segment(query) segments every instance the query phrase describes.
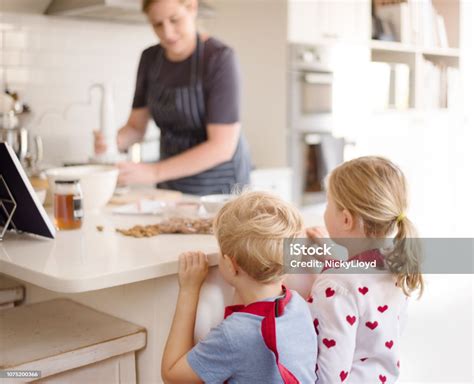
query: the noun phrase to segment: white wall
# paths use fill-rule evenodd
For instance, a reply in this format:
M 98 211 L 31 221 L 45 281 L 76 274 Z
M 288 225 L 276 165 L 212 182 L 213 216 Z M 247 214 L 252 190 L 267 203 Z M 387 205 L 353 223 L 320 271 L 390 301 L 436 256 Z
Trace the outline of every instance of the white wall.
M 85 101 L 89 98 L 88 87 L 95 82 L 110 81 L 115 89 L 116 116 L 117 124 L 122 124 L 127 117 L 132 99 L 139 56 L 142 49 L 157 41 L 148 25 L 142 26 L 55 18 L 48 16 L 0 13 L 0 27 L 4 37 L 4 44 L 0 46 L 0 80 L 4 73 L 10 88 L 16 90 L 30 104 L 37 118 L 48 109 L 63 110 L 69 103 Z M 287 13 L 285 0 L 216 0 L 215 5 L 219 16 L 202 22 L 205 29 L 235 48 L 241 65 L 243 81 L 242 108 L 242 121 L 244 130 L 250 145 L 254 164 L 260 167 L 287 165 L 286 142 L 286 33 Z M 33 134 L 41 134 L 45 141 L 47 163 L 60 163 L 64 161 L 85 161 L 92 153 L 92 129 L 98 126 L 98 93 L 92 93 L 93 105 L 89 107 L 79 106 L 71 109 L 66 120 L 56 116 L 46 116 L 39 126 L 36 120 L 31 128 Z
M 45 152 L 45 162 L 59 164 L 65 161 L 85 161 L 92 153 L 92 130 L 98 127 L 99 95 L 96 91 L 90 95 L 88 90 L 92 83 L 108 81 L 113 85 L 117 125 L 123 124 L 128 116 L 131 106 L 140 52 L 146 47 L 156 43 L 156 38 L 148 24 L 143 26 L 86 21 L 81 21 L 36 15 L 0 13 L 0 31 L 3 37 L 0 41 L 0 79 L 6 80 L 11 89 L 19 92 L 20 96 L 31 106 L 35 118 L 31 127 L 32 134 L 39 134 L 44 138 Z M 54 115 L 46 115 L 40 123 L 38 120 L 45 111 L 52 110 L 63 111 L 70 103 L 87 101 L 92 96 L 92 105 L 72 107 L 65 118 Z
M 243 129 L 249 142 L 254 165 L 261 167 L 280 166 L 287 164 L 286 123 L 286 111 L 287 107 L 286 94 L 286 45 L 287 5 L 285 0 L 214 0 L 217 15 L 215 18 L 203 21 L 203 26 L 211 35 L 220 38 L 235 49 L 241 65 L 243 85 L 242 104 L 243 111 L 242 116 Z

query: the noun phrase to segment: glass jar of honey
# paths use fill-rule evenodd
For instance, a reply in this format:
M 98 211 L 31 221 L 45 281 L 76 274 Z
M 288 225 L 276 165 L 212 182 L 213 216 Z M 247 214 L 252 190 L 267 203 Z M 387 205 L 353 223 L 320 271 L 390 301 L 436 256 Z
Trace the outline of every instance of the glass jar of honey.
M 54 218 L 57 229 L 62 230 L 77 229 L 81 227 L 83 217 L 82 196 L 82 192 L 80 187 L 79 180 L 55 180 L 54 197 Z

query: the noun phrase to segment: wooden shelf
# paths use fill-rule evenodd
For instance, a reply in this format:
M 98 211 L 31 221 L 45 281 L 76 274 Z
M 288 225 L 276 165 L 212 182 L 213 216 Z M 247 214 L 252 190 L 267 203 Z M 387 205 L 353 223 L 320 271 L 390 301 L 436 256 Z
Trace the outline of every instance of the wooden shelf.
M 386 52 L 399 53 L 414 54 L 418 53 L 427 56 L 433 56 L 455 58 L 459 58 L 460 50 L 456 48 L 450 48 L 432 47 L 430 48 L 390 41 L 371 40 L 370 44 L 370 48 L 374 51 Z
M 456 48 L 425 48 L 420 50 L 420 51 L 423 55 L 436 56 L 459 58 L 460 54 L 460 50 Z
M 417 47 L 413 45 L 397 42 L 391 41 L 371 40 L 370 47 L 372 50 L 383 51 L 402 53 L 417 53 Z

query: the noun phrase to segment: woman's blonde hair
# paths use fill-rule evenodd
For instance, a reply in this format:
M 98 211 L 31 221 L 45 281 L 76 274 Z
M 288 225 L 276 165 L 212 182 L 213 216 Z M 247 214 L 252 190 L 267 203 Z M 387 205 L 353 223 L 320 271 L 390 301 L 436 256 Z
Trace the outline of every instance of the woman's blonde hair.
M 142 0 L 142 12 L 147 13 L 149 9 L 152 4 L 157 2 L 160 0 Z M 179 0 L 182 4 L 186 4 L 190 1 L 188 0 Z
M 421 252 L 416 230 L 413 224 L 405 215 L 407 207 L 407 193 L 406 180 L 401 170 L 386 158 L 369 156 L 355 159 L 344 163 L 331 172 L 328 182 L 328 192 L 339 209 L 346 209 L 353 215 L 362 221 L 366 237 L 386 237 L 391 235 L 396 231 L 393 248 L 385 254 L 385 261 L 390 271 L 396 275 L 398 285 L 406 295 L 410 295 L 413 291 L 419 289 L 419 296 L 423 293 L 424 284 L 422 275 L 420 271 L 421 257 Z
M 267 283 L 274 282 L 284 274 L 283 245 L 285 239 L 294 238 L 301 234 L 303 227 L 302 217 L 294 206 L 271 194 L 264 192 L 255 192 L 245 191 L 239 196 L 224 205 L 217 215 L 214 221 L 214 232 L 216 236 L 222 253 L 234 259 L 238 266 L 242 268 L 249 276 L 261 283 Z

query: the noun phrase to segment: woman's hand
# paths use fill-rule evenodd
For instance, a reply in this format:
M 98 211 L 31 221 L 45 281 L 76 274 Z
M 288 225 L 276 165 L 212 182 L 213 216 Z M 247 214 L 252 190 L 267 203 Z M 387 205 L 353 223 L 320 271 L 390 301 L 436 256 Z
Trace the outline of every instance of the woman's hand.
M 179 256 L 179 274 L 178 278 L 180 287 L 181 290 L 194 291 L 199 291 L 208 273 L 208 263 L 207 256 L 202 252 L 185 252 Z
M 119 171 L 118 183 L 119 185 L 142 184 L 155 184 L 161 181 L 159 177 L 158 167 L 157 163 L 141 163 L 124 162 L 117 164 Z
M 102 132 L 98 131 L 93 131 L 94 137 L 94 151 L 97 156 L 106 152 L 107 148 L 105 137 Z

